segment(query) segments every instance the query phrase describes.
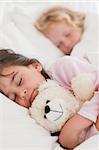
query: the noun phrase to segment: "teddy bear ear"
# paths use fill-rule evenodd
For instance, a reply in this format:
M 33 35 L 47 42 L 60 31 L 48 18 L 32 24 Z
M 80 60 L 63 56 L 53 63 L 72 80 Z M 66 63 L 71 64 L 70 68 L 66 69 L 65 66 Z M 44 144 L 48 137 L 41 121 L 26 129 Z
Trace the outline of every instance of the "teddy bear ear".
M 47 104 L 51 101 L 49 100 L 47 100 L 46 103 Z

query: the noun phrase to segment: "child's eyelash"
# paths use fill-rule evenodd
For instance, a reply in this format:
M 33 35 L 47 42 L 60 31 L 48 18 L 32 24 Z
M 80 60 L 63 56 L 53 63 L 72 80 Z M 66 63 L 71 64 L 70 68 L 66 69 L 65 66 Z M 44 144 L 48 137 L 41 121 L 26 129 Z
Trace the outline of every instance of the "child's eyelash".
M 22 77 L 19 82 L 18 86 L 20 86 L 22 82 Z

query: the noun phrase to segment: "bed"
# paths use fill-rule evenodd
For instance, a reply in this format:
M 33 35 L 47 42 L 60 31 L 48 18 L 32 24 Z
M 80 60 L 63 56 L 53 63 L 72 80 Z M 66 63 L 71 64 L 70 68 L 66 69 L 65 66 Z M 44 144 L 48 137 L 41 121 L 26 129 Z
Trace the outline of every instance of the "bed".
M 0 48 L 9 48 L 13 49 L 17 52 L 21 53 L 29 57 L 34 57 L 40 60 L 46 69 L 48 69 L 51 64 L 58 58 L 63 56 L 63 54 L 47 39 L 32 26 L 33 22 L 36 18 L 41 12 L 44 8 L 47 9 L 47 7 L 51 6 L 55 4 L 50 1 L 49 1 L 45 3 L 39 1 L 39 2 L 28 1 L 28 3 L 26 0 L 22 2 L 17 1 L 15 2 L 1 2 L 0 7 L 1 7 L 0 12 Z M 64 150 L 60 146 L 56 141 L 57 140 L 57 136 L 50 136 L 49 132 L 47 131 L 37 124 L 36 124 L 35 120 L 31 119 L 28 114 L 28 110 L 27 109 L 20 106 L 11 101 L 3 95 L 0 92 L 0 150 Z M 92 149 L 98 150 L 99 148 L 99 135 L 97 135 L 92 137 L 74 149 L 75 150 L 94 150 Z M 93 48 L 97 50 L 93 51 L 90 51 L 90 57 L 94 64 L 98 67 L 99 67 L 98 63 L 99 57 L 97 48 Z M 94 4 L 90 3 L 90 7 L 87 7 L 87 1 L 86 3 L 82 3 L 82 7 L 80 9 L 85 11 L 85 12 L 89 11 L 93 12 L 97 10 L 96 9 L 97 4 Z M 70 7 L 74 7 L 75 5 L 75 9 L 79 9 L 80 3 L 64 3 Z M 83 48 L 83 44 L 77 46 L 75 51 L 79 50 L 79 48 Z

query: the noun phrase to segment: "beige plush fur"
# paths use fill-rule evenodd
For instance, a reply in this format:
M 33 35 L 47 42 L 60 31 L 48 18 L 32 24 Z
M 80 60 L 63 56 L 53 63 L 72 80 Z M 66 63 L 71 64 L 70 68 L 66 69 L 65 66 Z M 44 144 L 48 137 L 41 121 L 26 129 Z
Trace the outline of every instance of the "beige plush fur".
M 60 86 L 59 84 L 52 80 L 48 80 L 43 82 L 39 88 L 39 93 L 33 102 L 31 107 L 29 110 L 30 113 L 32 118 L 33 118 L 42 126 L 51 132 L 53 132 L 60 131 L 63 126 L 67 120 L 77 112 L 85 101 L 88 100 L 90 100 L 94 93 L 95 87 L 90 77 L 90 74 L 81 74 L 76 77 L 75 76 L 71 82 L 72 91 L 69 91 Z

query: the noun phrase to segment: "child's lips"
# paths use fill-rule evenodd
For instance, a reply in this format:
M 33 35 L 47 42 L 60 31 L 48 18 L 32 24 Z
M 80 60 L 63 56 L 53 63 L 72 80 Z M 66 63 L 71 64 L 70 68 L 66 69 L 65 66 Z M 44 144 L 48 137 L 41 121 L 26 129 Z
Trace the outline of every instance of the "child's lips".
M 33 101 L 38 94 L 38 90 L 37 89 L 33 90 L 33 92 L 31 93 L 30 100 L 29 98 L 31 105 Z

